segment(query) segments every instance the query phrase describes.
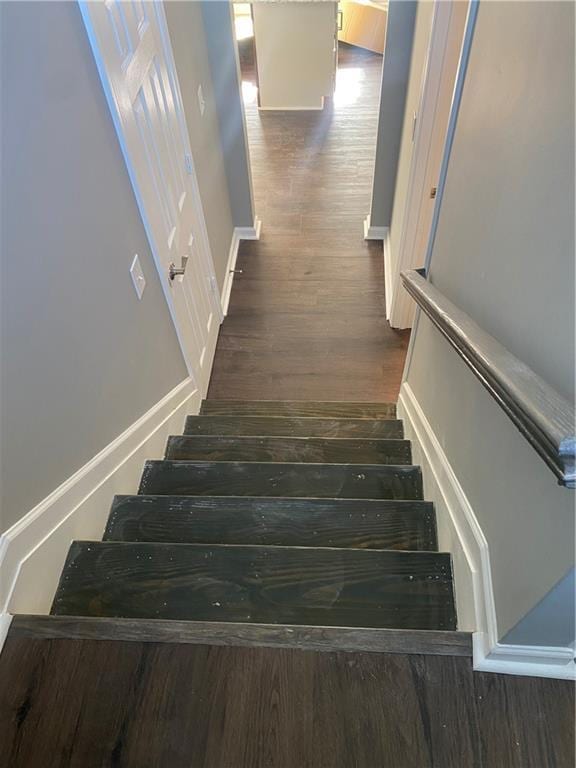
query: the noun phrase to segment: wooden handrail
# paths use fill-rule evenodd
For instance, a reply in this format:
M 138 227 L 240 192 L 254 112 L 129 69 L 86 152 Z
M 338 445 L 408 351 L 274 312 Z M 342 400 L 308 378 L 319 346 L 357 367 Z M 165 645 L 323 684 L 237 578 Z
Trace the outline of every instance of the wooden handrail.
M 401 273 L 404 286 L 422 310 L 444 336 L 556 476 L 561 484 L 570 488 L 576 488 L 576 436 L 574 407 L 531 369 L 516 357 L 493 337 L 484 331 L 464 312 L 451 302 L 423 276 L 423 270 L 410 270 Z

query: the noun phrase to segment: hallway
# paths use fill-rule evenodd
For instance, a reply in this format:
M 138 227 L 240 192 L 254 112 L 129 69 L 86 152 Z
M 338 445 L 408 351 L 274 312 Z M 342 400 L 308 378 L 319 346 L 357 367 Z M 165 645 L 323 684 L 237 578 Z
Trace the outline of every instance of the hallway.
M 263 222 L 261 241 L 241 243 L 237 266 L 228 315 L 221 328 L 209 393 L 211 398 L 396 401 L 409 334 L 390 329 L 385 319 L 382 243 L 363 240 L 363 220 L 369 211 L 376 136 L 382 57 L 342 43 L 339 48 L 339 70 L 335 96 L 322 112 L 259 112 L 256 100 L 252 40 L 242 41 L 240 50 L 252 166 L 256 212 Z

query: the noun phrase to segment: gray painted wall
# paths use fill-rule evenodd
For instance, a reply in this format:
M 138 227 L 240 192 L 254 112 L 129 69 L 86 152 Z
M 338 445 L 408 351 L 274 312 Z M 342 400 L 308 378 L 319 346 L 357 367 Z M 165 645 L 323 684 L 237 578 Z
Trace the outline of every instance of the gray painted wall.
M 234 227 L 229 197 L 228 185 L 220 135 L 220 130 L 203 23 L 201 3 L 197 2 L 183 2 L 179 0 L 170 0 L 164 4 L 183 102 L 193 155 L 218 285 L 221 290 L 224 282 Z M 198 87 L 201 86 L 205 102 L 204 115 L 199 112 Z
M 574 382 L 574 5 L 555 2 L 485 2 L 480 4 L 431 263 L 430 279 L 449 298 L 565 396 L 573 398 Z M 574 493 L 558 486 L 554 477 L 427 319 L 421 317 L 414 333 L 413 352 L 406 376 L 475 512 L 489 544 L 499 632 L 502 638 L 550 592 L 550 609 L 573 622 L 574 601 L 559 598 L 554 588 L 574 564 Z M 533 624 L 515 638 L 522 643 L 562 644 L 568 624 L 559 620 L 536 632 Z
M 0 530 L 5 530 L 76 471 L 188 375 L 167 308 L 77 4 L 72 2 L 0 3 L 2 100 L 1 175 L 1 269 Z M 138 302 L 128 271 L 135 253 L 139 253 L 147 283 L 142 301 Z
M 391 222 L 397 171 L 404 118 L 417 4 L 411 0 L 389 0 L 386 37 L 383 63 L 377 139 L 370 220 L 371 226 L 378 227 L 389 227 Z
M 566 611 L 564 607 L 574 603 L 576 592 L 576 580 L 575 571 L 573 567 L 538 604 L 503 638 L 503 643 L 522 645 L 528 644 L 541 645 L 551 644 L 549 639 L 554 638 L 554 644 L 565 648 L 574 643 L 575 633 L 575 618 L 574 611 Z
M 249 152 L 239 75 L 238 54 L 235 36 L 232 6 L 229 0 L 203 0 L 202 7 L 208 52 L 213 82 L 228 184 L 230 204 L 234 225 L 238 227 L 251 227 L 254 223 L 254 207 L 251 180 Z

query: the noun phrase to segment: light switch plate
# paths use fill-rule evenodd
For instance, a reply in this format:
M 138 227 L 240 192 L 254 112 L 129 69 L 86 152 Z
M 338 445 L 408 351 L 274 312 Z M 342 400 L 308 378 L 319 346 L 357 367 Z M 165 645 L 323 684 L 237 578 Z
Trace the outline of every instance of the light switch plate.
M 146 284 L 146 282 L 139 259 L 138 254 L 135 254 L 130 270 L 130 273 L 133 283 L 136 292 L 139 300 L 142 298 Z
M 203 93 L 202 85 L 200 84 L 198 88 L 197 94 L 199 107 L 201 116 L 205 115 L 204 114 L 206 104 L 205 101 Z

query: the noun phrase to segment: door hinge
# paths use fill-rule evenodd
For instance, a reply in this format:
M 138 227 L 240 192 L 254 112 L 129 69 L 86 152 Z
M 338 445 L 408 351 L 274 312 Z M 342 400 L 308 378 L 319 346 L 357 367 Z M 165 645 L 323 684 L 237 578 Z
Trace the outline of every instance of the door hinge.
M 435 199 L 437 194 L 437 187 L 432 187 L 430 193 L 430 197 L 431 199 Z
M 187 154 L 185 154 L 184 159 L 184 163 L 186 171 L 188 175 L 192 175 L 193 171 L 193 163 L 191 155 Z
M 213 293 L 218 296 L 218 288 L 216 279 L 214 275 L 210 275 L 208 279 L 210 288 Z

